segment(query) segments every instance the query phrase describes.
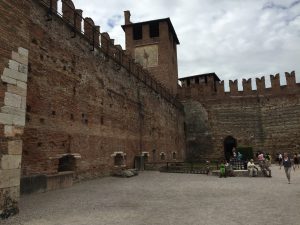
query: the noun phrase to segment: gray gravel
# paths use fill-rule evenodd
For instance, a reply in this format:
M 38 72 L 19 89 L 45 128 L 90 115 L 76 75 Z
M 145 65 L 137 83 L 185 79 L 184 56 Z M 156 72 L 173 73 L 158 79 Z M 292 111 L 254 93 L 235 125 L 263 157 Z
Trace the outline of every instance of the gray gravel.
M 189 174 L 171 174 L 155 172 L 143 172 L 138 176 L 131 178 L 123 178 L 107 177 L 77 184 L 70 188 L 46 193 L 23 196 L 20 203 L 20 214 L 5 221 L 0 221 L 0 224 L 11 225 L 100 225 L 154 225 L 158 224 L 165 225 L 207 225 L 214 224 L 235 225 L 239 224 L 248 225 L 300 225 L 300 169 L 292 172 L 292 183 L 288 185 L 283 169 L 279 170 L 279 166 L 272 166 L 273 178 L 250 178 L 246 177 L 220 178 L 212 176 Z

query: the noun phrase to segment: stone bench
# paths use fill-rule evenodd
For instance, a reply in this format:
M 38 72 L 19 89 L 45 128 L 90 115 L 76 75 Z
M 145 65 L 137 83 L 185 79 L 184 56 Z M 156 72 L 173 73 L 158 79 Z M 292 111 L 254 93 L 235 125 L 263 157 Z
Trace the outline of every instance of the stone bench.
M 74 172 L 72 171 L 63 171 L 65 172 L 60 172 L 57 174 L 51 175 L 47 175 L 47 191 L 48 191 L 65 188 L 71 187 L 73 184 L 73 178 Z
M 57 174 L 49 175 L 42 174 L 29 176 L 25 176 L 21 178 L 20 189 L 21 194 L 27 194 L 43 192 L 54 190 L 58 189 L 71 187 L 73 184 L 73 176 L 74 172 L 72 171 L 66 171 L 64 172 L 58 172 Z
M 233 170 L 234 176 L 239 177 L 249 177 L 249 173 L 248 170 Z M 213 170 L 211 174 L 214 176 L 220 176 L 220 170 Z M 258 177 L 264 177 L 264 176 L 261 170 L 258 170 L 257 178 Z

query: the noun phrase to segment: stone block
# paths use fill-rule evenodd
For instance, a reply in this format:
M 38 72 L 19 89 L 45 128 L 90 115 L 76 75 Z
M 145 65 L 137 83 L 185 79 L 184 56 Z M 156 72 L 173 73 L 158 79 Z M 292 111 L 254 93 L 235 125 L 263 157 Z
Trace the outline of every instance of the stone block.
M 11 125 L 5 125 L 4 128 L 4 134 L 6 137 L 10 136 L 14 136 L 12 135 L 13 133 L 13 126 Z
M 4 103 L 6 106 L 16 107 L 17 108 L 21 108 L 22 97 L 19 95 L 13 94 L 9 92 L 5 92 L 5 96 Z
M 14 137 L 18 135 L 22 135 L 24 131 L 24 128 L 21 126 L 15 126 L 9 125 L 5 125 L 4 128 L 4 135 L 7 137 Z
M 27 91 L 27 90 L 21 87 L 14 85 L 8 84 L 7 87 L 7 92 L 11 93 L 25 97 L 26 97 Z
M 12 84 L 16 85 L 17 84 L 17 80 L 7 76 L 1 76 L 2 81 L 9 84 Z
M 27 90 L 27 83 L 21 81 L 17 81 L 16 84 L 17 86 L 26 90 Z
M 19 169 L 21 168 L 21 155 L 2 155 L 0 163 L 0 168 L 4 170 Z
M 27 65 L 28 65 L 28 56 L 22 55 L 18 53 L 14 52 L 12 52 L 12 59 L 22 64 Z
M 19 66 L 21 64 L 13 60 L 9 60 L 9 68 L 16 71 L 19 71 Z
M 18 53 L 23 56 L 28 57 L 29 51 L 27 49 L 20 47 L 18 49 Z
M 22 97 L 21 102 L 21 108 L 22 110 L 26 111 L 26 97 Z
M 3 76 L 6 76 L 20 81 L 27 82 L 27 75 L 26 73 L 22 73 L 18 71 L 8 68 L 5 68 L 3 74 Z
M 21 73 L 27 74 L 28 72 L 28 66 L 20 63 L 13 60 L 9 60 L 9 66 L 8 68 Z
M 22 140 L 15 140 L 13 141 L 8 141 L 8 154 L 11 155 L 21 155 L 22 153 Z
M 27 76 L 28 70 L 28 66 L 21 64 L 20 65 L 18 69 L 19 72 L 22 73 L 26 74 Z
M 25 116 L 21 116 L 13 115 L 13 124 L 16 125 L 21 126 L 25 126 Z
M 11 169 L 7 170 L 0 170 L 0 188 L 6 188 L 10 187 L 19 186 L 20 184 L 20 169 Z
M 1 108 L 1 112 L 4 113 L 8 114 L 12 114 L 20 116 L 25 117 L 26 111 L 25 113 L 25 109 L 19 108 L 8 106 L 4 106 L 2 107 Z
M 0 113 L 0 123 L 7 125 L 14 125 L 21 126 L 25 126 L 25 117 L 23 116 L 14 115 L 12 114 Z
M 0 123 L 5 124 L 12 125 L 13 123 L 13 116 L 10 114 L 0 113 Z

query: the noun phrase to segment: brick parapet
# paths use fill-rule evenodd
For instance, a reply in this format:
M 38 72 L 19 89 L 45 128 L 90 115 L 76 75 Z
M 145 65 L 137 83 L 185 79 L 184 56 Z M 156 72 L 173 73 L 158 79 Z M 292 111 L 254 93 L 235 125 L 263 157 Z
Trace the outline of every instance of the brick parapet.
M 96 26 L 91 18 L 82 18 L 82 10 L 77 10 L 72 0 L 62 0 L 62 16 L 57 11 L 57 3 L 55 3 L 55 0 L 32 0 L 40 2 L 48 11 L 48 15 L 51 16 L 55 15 L 61 17 L 70 27 L 73 31 L 75 36 L 75 33 L 82 36 L 89 41 L 92 46 L 92 50 L 97 49 L 101 51 L 107 55 L 111 59 L 121 66 L 127 69 L 129 73 L 137 78 L 141 81 L 145 83 L 148 87 L 152 89 L 173 105 L 183 111 L 183 106 L 171 92 L 167 87 L 166 87 L 146 70 L 140 67 L 132 58 L 129 54 L 125 54 L 119 45 L 114 45 L 114 40 L 110 38 L 107 33 L 100 33 L 100 29 Z M 84 31 L 78 28 L 75 17 L 78 21 L 80 17 L 84 22 Z M 129 60 L 121 60 L 124 58 L 129 58 Z M 99 36 L 101 41 L 99 44 Z M 75 26 L 73 25 L 75 20 Z
M 199 99 L 219 99 L 237 97 L 245 97 L 268 96 L 277 96 L 295 94 L 300 94 L 300 83 L 296 83 L 295 70 L 290 73 L 286 72 L 285 76 L 287 83 L 286 85 L 280 85 L 280 74 L 270 75 L 271 87 L 266 89 L 265 84 L 265 77 L 257 78 L 255 80 L 257 86 L 257 90 L 252 90 L 251 79 L 242 79 L 243 91 L 238 90 L 238 80 L 230 80 L 229 83 L 230 90 L 227 92 L 224 91 L 224 81 L 217 82 L 215 89 L 211 88 L 213 83 L 209 81 L 205 83 L 196 84 L 195 82 L 191 81 L 189 87 L 186 84 L 179 88 L 179 99 L 182 100 L 190 98 Z

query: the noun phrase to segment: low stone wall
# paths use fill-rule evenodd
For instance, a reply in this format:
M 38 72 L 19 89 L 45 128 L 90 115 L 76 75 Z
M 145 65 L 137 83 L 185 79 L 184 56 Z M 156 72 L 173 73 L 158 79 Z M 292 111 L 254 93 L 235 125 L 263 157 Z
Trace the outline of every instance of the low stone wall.
M 71 187 L 73 184 L 73 176 L 74 172 L 70 171 L 67 171 L 63 172 L 59 172 L 58 174 L 50 175 L 43 175 L 45 174 L 30 176 L 22 177 L 21 180 L 20 190 L 21 194 L 25 194 L 38 193 L 54 190 L 58 189 Z
M 47 176 L 42 174 L 43 175 L 27 176 L 21 178 L 20 187 L 20 193 L 23 194 L 27 194 L 45 192 L 47 189 Z
M 161 167 L 166 166 L 166 163 L 145 163 L 145 170 L 158 170 L 156 171 L 160 170 Z
M 241 177 L 249 177 L 249 173 L 248 170 L 234 170 L 233 173 L 234 171 L 234 176 Z M 214 170 L 213 172 L 212 170 L 212 175 L 215 176 L 220 176 L 220 170 Z M 264 177 L 263 172 L 259 170 L 257 176 L 260 177 Z
M 58 174 L 52 175 L 48 175 L 47 178 L 47 191 L 55 190 L 58 189 L 71 187 L 73 184 L 73 176 L 74 172 L 70 171 L 65 171 L 67 172 L 59 172 Z

